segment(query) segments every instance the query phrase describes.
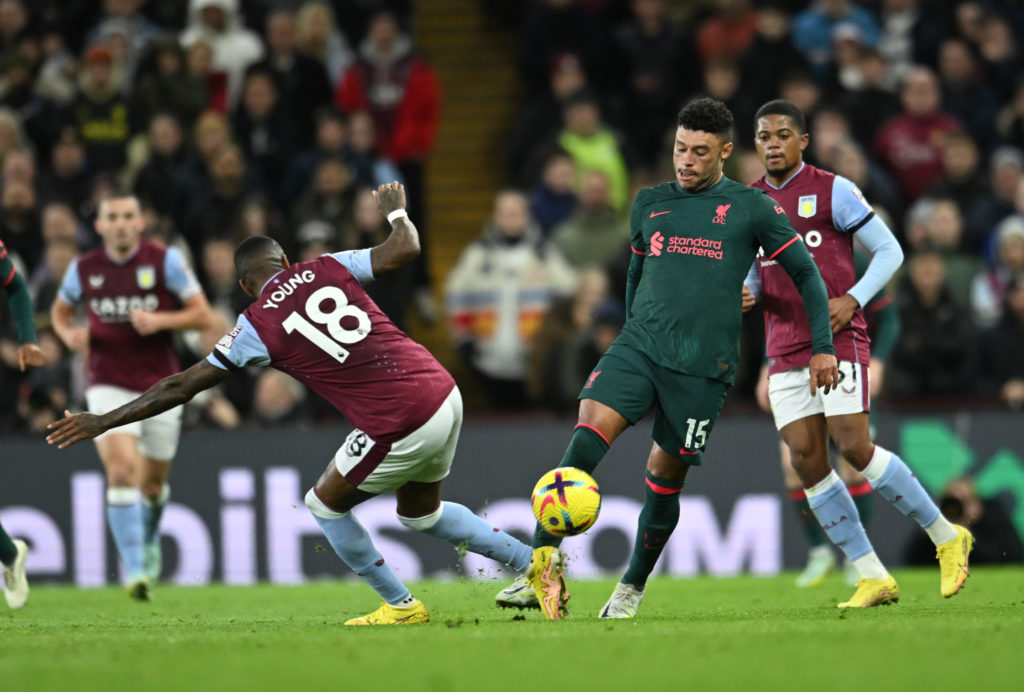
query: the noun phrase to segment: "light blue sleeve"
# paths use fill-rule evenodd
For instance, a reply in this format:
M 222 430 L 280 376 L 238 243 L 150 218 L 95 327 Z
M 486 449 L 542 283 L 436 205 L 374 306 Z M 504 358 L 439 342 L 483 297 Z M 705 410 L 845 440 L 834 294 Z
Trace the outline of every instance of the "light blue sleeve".
M 329 255 L 347 268 L 361 284 L 371 283 L 375 278 L 373 273 L 369 248 L 363 249 L 338 252 Z
M 856 185 L 847 178 L 837 175 L 834 179 L 832 193 L 832 213 L 834 226 L 838 229 L 851 232 L 856 231 L 874 211 Z
M 165 255 L 164 274 L 167 287 L 173 293 L 183 302 L 202 291 L 201 287 L 194 273 L 181 252 L 177 248 L 169 247 Z
M 269 352 L 251 323 L 244 314 L 238 316 L 235 327 L 218 341 L 207 360 L 210 364 L 225 370 L 235 370 L 252 365 L 257 366 L 265 366 L 271 363 Z
M 750 268 L 744 282 L 744 286 L 748 287 L 754 296 L 754 297 L 759 299 L 762 288 L 762 283 L 759 271 L 758 270 L 758 260 L 756 257 Z
M 59 297 L 68 304 L 73 305 L 77 304 L 81 300 L 82 294 L 82 288 L 77 268 L 78 261 L 78 257 L 75 257 L 68 266 L 62 280 L 58 293 Z
M 863 275 L 848 292 L 863 308 L 889 282 L 902 263 L 904 255 L 899 243 L 887 225 L 878 216 L 874 216 L 855 232 L 857 239 L 873 256 Z

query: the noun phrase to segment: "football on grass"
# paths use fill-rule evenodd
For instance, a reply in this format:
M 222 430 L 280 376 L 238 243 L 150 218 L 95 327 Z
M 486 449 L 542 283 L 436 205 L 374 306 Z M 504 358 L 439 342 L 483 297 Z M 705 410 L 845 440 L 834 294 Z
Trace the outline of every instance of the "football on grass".
M 599 487 L 593 478 L 585 471 L 572 467 L 555 468 L 544 474 L 536 484 L 531 497 L 533 512 L 538 522 L 547 532 L 557 536 L 571 536 L 584 532 L 594 524 L 599 516 L 601 505 L 601 497 Z

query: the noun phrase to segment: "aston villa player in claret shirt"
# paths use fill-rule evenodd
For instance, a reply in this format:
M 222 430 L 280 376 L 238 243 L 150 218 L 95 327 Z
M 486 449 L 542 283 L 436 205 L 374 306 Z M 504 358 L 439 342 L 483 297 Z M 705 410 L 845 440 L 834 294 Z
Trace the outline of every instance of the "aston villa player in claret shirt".
M 451 466 L 463 418 L 462 399 L 452 377 L 425 348 L 408 337 L 381 312 L 361 286 L 419 255 L 419 236 L 405 209 L 404 187 L 392 182 L 376 190 L 377 205 L 393 226 L 388 238 L 375 248 L 326 254 L 314 260 L 292 265 L 276 242 L 265 236 L 247 238 L 235 251 L 235 266 L 243 289 L 256 300 L 239 316 L 236 326 L 220 340 L 209 357 L 185 371 L 160 380 L 140 397 L 104 415 L 72 414 L 50 425 L 49 442 L 64 447 L 115 427 L 156 416 L 224 380 L 241 367 L 270 366 L 290 375 L 328 400 L 355 426 L 304 500 L 339 557 L 380 595 L 384 602 L 374 612 L 347 620 L 346 625 L 416 624 L 429 621 L 428 610 L 393 573 L 352 511 L 358 504 L 384 492 L 396 493 L 398 519 L 406 526 L 494 559 L 523 574 L 548 619 L 563 618 L 569 596 L 562 575 L 565 555 L 551 546 L 533 549 L 479 518 L 461 504 L 441 501 L 440 487 Z
M 76 258 L 67 269 L 51 312 L 55 332 L 72 351 L 87 351 L 87 407 L 100 415 L 130 401 L 160 379 L 180 369 L 173 343 L 173 331 L 206 328 L 210 318 L 210 307 L 190 267 L 179 250 L 143 239 L 144 221 L 138 200 L 133 195 L 113 195 L 101 202 L 95 226 L 103 246 Z M 151 587 L 161 572 L 159 521 L 169 495 L 168 477 L 179 439 L 182 412 L 179 406 L 152 420 L 120 428 L 96 439 L 96 448 L 106 470 L 107 519 L 126 575 L 129 595 L 138 600 L 149 600 Z M 88 317 L 88 327 L 76 326 L 76 309 L 81 304 Z
M 828 289 L 830 317 L 840 374 L 839 387 L 814 398 L 806 391 L 807 357 L 813 349 L 799 293 L 771 255 L 771 248 L 762 248 L 746 281 L 751 293 L 760 298 L 764 311 L 771 409 L 779 432 L 790 450 L 793 467 L 803 484 L 807 504 L 826 534 L 844 553 L 860 577 L 854 595 L 838 607 L 869 607 L 898 601 L 900 587 L 878 558 L 866 534 L 850 492 L 828 462 L 828 436 L 832 438 L 844 459 L 863 474 L 872 487 L 898 510 L 917 521 L 936 545 L 940 568 L 940 591 L 945 598 L 958 593 L 968 575 L 968 556 L 974 540 L 967 528 L 950 524 L 899 455 L 873 443 L 868 422 L 870 344 L 862 308 L 890 280 L 904 256 L 894 236 L 851 181 L 803 162 L 803 152 L 809 141 L 803 113 L 793 104 L 782 99 L 765 103 L 755 115 L 755 144 L 767 173 L 751 186 L 766 191 L 785 211 L 811 253 Z M 873 257 L 864 274 L 857 279 L 853 246 L 854 234 Z

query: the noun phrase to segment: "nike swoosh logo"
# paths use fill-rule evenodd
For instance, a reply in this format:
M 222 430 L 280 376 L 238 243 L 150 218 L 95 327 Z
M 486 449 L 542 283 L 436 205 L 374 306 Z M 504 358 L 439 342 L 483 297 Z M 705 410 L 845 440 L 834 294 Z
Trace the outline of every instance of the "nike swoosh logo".
M 654 212 L 651 213 L 649 218 L 653 218 L 661 215 L 671 213 L 671 210 L 668 211 Z

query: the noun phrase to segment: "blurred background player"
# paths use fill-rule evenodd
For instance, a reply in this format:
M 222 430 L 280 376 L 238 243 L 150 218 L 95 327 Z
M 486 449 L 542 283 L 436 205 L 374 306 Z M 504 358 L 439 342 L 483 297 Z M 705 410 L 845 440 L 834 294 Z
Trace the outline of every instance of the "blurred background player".
M 802 112 L 790 101 L 776 100 L 764 104 L 755 115 L 755 145 L 768 173 L 752 185 L 765 191 L 784 209 L 813 255 L 830 294 L 829 309 L 841 376 L 838 389 L 819 398 L 807 396 L 805 363 L 812 336 L 806 331 L 802 305 L 788 278 L 779 272 L 770 256 L 757 258 L 747 279 L 752 293 L 760 297 L 764 311 L 769 377 L 769 399 L 777 428 L 792 454 L 792 465 L 802 483 L 809 507 L 828 536 L 847 556 L 860 577 L 854 595 L 838 607 L 868 607 L 898 601 L 899 588 L 878 557 L 865 532 L 852 497 L 828 461 L 828 439 L 830 435 L 843 457 L 859 470 L 877 491 L 903 513 L 916 519 L 936 546 L 940 564 L 942 596 L 950 597 L 959 591 L 968 575 L 968 556 L 974 540 L 967 528 L 953 525 L 946 519 L 901 458 L 872 442 L 869 429 L 869 339 L 862 309 L 899 268 L 904 256 L 895 237 L 849 180 L 803 163 L 803 152 L 810 140 Z M 873 256 L 861 280 L 856 281 L 853 253 L 853 233 Z M 745 307 L 752 304 L 745 290 Z
M 18 366 L 22 372 L 29 366 L 39 367 L 45 364 L 45 356 L 36 343 L 33 308 L 26 283 L 13 264 L 2 241 L 0 241 L 0 278 L 16 328 L 19 344 L 17 351 Z M 26 573 L 26 562 L 29 550 L 25 541 L 11 538 L 0 524 L 0 562 L 2 566 L 4 595 L 8 606 L 14 610 L 24 606 L 30 593 Z
M 789 447 L 780 438 L 779 445 L 780 459 L 788 498 L 795 512 L 808 547 L 807 565 L 797 578 L 796 585 L 802 589 L 820 585 L 837 565 L 833 547 L 810 509 L 802 483 L 792 464 Z M 869 370 L 869 395 L 872 400 L 879 395 L 883 386 L 885 365 L 899 337 L 900 327 L 899 310 L 887 288 L 883 286 L 864 308 L 871 341 L 871 350 Z M 873 511 L 875 495 L 865 477 L 840 455 L 836 455 L 835 468 L 852 497 L 864 527 L 868 529 Z M 770 412 L 768 367 L 766 363 L 761 369 L 756 390 L 756 402 L 764 410 Z M 857 278 L 863 277 L 870 258 L 855 248 L 854 259 Z M 849 586 L 855 586 L 860 577 L 847 558 L 843 566 L 844 578 Z
M 391 182 L 376 191 L 380 210 L 393 226 L 387 240 L 373 248 L 324 255 L 292 266 L 277 242 L 265 236 L 250 237 L 237 248 L 234 262 L 244 290 L 256 299 L 207 358 L 185 371 L 161 380 L 136 399 L 104 415 L 77 414 L 52 423 L 48 442 L 65 447 L 114 427 L 160 415 L 249 365 L 271 366 L 302 381 L 336 407 L 355 427 L 314 486 L 304 500 L 338 556 L 385 600 L 375 612 L 346 621 L 346 625 L 415 624 L 429 621 L 429 612 L 391 570 L 352 511 L 355 506 L 384 492 L 396 492 L 398 519 L 406 526 L 491 558 L 523 574 L 549 620 L 563 617 L 568 596 L 562 577 L 565 556 L 552 546 L 533 549 L 485 522 L 461 504 L 440 501 L 441 482 L 449 473 L 462 423 L 462 397 L 452 377 L 428 351 L 395 327 L 363 290 L 361 285 L 414 260 L 420 250 L 418 232 L 406 213 L 404 187 Z
M 602 618 L 634 618 L 645 595 L 645 585 L 679 519 L 679 496 L 690 466 L 701 465 L 705 448 L 735 374 L 742 315 L 736 296 L 758 244 L 770 251 L 800 290 L 814 337 L 813 351 L 806 354 L 810 367 L 801 386 L 815 392 L 820 385 L 827 391 L 838 382 L 827 314 L 827 297 L 819 273 L 788 219 L 767 197 L 724 176 L 722 168 L 732 152 L 733 116 L 722 102 L 706 98 L 693 100 L 679 112 L 674 147 L 675 180 L 639 192 L 631 214 L 632 252 L 626 291 L 626 322 L 621 333 L 594 368 L 579 395 L 579 420 L 560 466 L 574 466 L 591 474 L 614 440 L 656 405 L 652 448 L 646 464 L 645 497 L 629 567 L 598 616 Z M 525 581 L 519 578 L 495 597 L 500 607 L 538 607 Z M 533 545 L 557 545 L 561 541 L 536 525 Z
M 179 371 L 173 340 L 174 331 L 206 328 L 211 318 L 211 307 L 181 252 L 142 238 L 145 224 L 136 196 L 120 194 L 107 197 L 100 205 L 95 225 L 103 245 L 71 261 L 50 312 L 55 331 L 70 350 L 88 352 L 86 400 L 89 410 L 100 415 L 131 400 L 160 379 Z M 123 565 L 130 595 L 137 600 L 149 600 L 151 583 L 159 577 L 162 566 L 158 525 L 169 494 L 168 476 L 179 439 L 182 410 L 178 407 L 152 420 L 119 429 L 96 439 L 96 448 L 107 473 L 107 518 Z M 76 305 L 87 308 L 88 328 L 76 325 Z

